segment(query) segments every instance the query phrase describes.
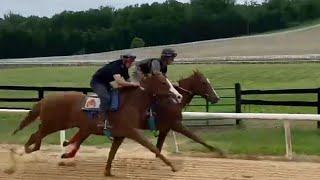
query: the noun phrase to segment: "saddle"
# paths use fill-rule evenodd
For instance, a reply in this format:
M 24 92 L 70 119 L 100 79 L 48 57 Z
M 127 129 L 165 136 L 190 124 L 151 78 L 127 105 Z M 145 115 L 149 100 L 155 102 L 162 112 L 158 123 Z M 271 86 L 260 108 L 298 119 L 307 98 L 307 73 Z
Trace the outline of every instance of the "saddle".
M 101 102 L 99 97 L 95 94 L 96 95 L 87 95 L 85 101 L 84 105 L 82 108 L 83 111 L 88 112 L 100 112 L 100 104 Z M 120 99 L 119 90 L 117 89 L 113 89 L 110 94 L 111 98 L 110 99 L 110 111 L 114 112 L 118 110 L 120 106 Z
M 96 95 L 88 95 L 86 96 L 84 106 L 82 107 L 82 111 L 86 112 L 89 118 L 90 119 L 94 119 L 98 117 L 101 111 L 100 108 L 100 104 L 101 102 L 99 97 L 95 94 Z M 157 131 L 155 118 L 154 116 L 156 115 L 155 110 L 159 102 L 156 102 L 146 113 L 147 119 L 148 117 L 148 122 L 150 130 L 154 133 L 155 136 L 157 136 Z M 110 94 L 111 95 L 110 102 L 110 111 L 112 112 L 116 112 L 120 107 L 120 97 L 119 90 L 117 89 L 113 89 Z M 103 122 L 105 123 L 97 126 L 104 126 L 104 133 L 110 140 L 112 136 L 110 130 L 112 128 L 107 119 Z
M 82 111 L 86 112 L 89 118 L 90 119 L 94 119 L 98 117 L 101 111 L 100 106 L 101 101 L 99 97 L 95 94 L 96 95 L 88 95 L 86 96 L 84 106 L 82 107 Z M 111 98 L 110 99 L 110 110 L 111 112 L 115 112 L 119 109 L 120 105 L 120 97 L 119 90 L 117 89 L 113 89 L 110 94 Z M 113 140 L 111 130 L 110 130 L 112 127 L 107 119 L 105 119 L 103 125 L 104 129 L 103 131 L 106 136 L 111 140 Z M 100 127 L 101 125 L 102 124 L 98 124 L 97 127 Z

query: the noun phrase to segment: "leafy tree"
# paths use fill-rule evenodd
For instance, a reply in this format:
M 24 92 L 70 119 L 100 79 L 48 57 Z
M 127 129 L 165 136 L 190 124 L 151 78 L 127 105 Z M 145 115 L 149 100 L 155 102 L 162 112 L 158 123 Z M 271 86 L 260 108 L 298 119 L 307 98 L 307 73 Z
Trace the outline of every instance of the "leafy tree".
M 234 0 L 193 0 L 189 3 L 183 3 L 172 0 L 168 0 L 163 3 L 157 3 L 129 6 L 122 9 L 116 9 L 109 7 L 101 7 L 78 12 L 65 11 L 49 18 L 33 16 L 25 17 L 10 12 L 0 19 L 0 58 L 15 58 L 45 56 L 70 55 L 82 53 L 92 53 L 145 46 L 163 45 L 168 44 L 238 36 L 246 34 L 258 33 L 276 29 L 294 26 L 306 21 L 312 20 L 320 17 L 320 0 L 266 0 L 261 5 L 254 0 L 249 0 L 244 4 L 236 4 Z
M 138 48 L 146 46 L 145 45 L 145 43 L 142 38 L 135 37 L 132 41 L 130 47 L 131 48 Z

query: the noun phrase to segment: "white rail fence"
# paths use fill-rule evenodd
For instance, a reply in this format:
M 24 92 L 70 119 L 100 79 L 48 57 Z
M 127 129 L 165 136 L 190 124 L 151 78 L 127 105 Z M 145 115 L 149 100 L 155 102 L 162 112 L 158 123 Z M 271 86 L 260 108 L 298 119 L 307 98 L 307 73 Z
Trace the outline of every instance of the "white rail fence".
M 308 62 L 311 63 L 320 62 L 320 54 L 303 54 L 299 55 L 274 55 L 252 56 L 232 56 L 210 57 L 186 58 L 177 58 L 174 63 L 179 64 L 210 64 L 233 63 L 304 63 Z M 0 59 L 0 67 L 21 66 L 56 66 L 61 65 L 68 66 L 80 66 L 97 65 L 101 65 L 114 60 L 114 58 L 102 56 L 103 57 L 98 57 L 87 55 L 79 56 L 72 56 L 50 57 L 29 58 L 23 59 Z M 140 58 L 136 60 L 139 61 L 144 58 Z
M 259 113 L 213 113 L 193 112 L 183 112 L 183 118 L 186 119 L 232 119 L 255 120 L 284 120 L 285 138 L 286 150 L 286 154 L 285 156 L 289 159 L 291 159 L 293 154 L 292 145 L 291 129 L 290 126 L 291 121 L 320 121 L 320 115 L 310 114 L 281 114 Z M 20 110 L 4 109 L 0 109 L 0 112 L 27 112 L 30 110 Z M 65 139 L 65 131 L 60 131 L 60 144 L 62 147 L 62 144 Z M 178 147 L 175 134 L 172 135 L 174 135 L 176 152 L 178 152 Z

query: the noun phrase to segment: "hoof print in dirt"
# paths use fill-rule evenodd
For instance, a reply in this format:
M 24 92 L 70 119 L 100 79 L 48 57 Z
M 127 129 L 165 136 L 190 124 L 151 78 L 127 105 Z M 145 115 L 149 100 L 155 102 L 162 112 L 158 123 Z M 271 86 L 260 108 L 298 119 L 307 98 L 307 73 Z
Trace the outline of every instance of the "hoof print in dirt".
M 14 168 L 7 168 L 9 169 L 5 169 L 3 172 L 10 175 L 14 173 L 15 173 L 16 169 Z

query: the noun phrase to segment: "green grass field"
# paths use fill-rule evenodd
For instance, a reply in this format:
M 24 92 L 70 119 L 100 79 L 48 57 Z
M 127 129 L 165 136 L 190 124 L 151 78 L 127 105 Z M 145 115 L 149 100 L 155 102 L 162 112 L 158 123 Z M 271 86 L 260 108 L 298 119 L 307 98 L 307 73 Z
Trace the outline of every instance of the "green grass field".
M 214 87 L 233 87 L 235 83 L 241 83 L 243 89 L 273 89 L 296 88 L 316 88 L 320 87 L 320 64 L 295 64 L 273 65 L 262 64 L 260 65 L 175 65 L 170 68 L 169 75 L 170 79 L 176 80 L 180 77 L 186 77 L 190 75 L 193 69 L 199 69 L 210 79 Z M 248 126 L 244 129 L 240 129 L 233 127 L 221 130 L 217 128 L 195 131 L 200 135 L 206 139 L 211 145 L 216 145 L 231 154 L 281 155 L 285 153 L 284 138 L 284 134 L 280 124 L 277 128 L 270 127 L 269 123 L 256 123 L 255 126 Z M 98 67 L 66 67 L 52 68 L 40 67 L 38 68 L 1 69 L 0 74 L 0 85 L 54 86 L 89 87 L 89 81 L 92 74 Z M 36 123 L 15 136 L 11 136 L 12 132 L 24 116 L 24 114 L 18 114 L 0 113 L 0 141 L 3 143 L 24 143 L 36 128 Z M 310 126 L 302 126 L 308 128 L 300 128 L 300 126 L 295 126 L 293 133 L 294 152 L 308 154 L 319 154 L 320 146 L 318 142 L 319 134 L 314 125 Z M 286 107 L 264 106 L 253 106 L 244 108 L 247 111 L 253 112 L 278 113 L 317 113 L 315 108 Z M 315 101 L 317 96 L 307 95 L 290 95 L 282 96 L 265 95 L 261 96 L 248 96 L 247 99 L 286 100 L 302 100 Z M 192 143 L 186 139 L 179 136 L 179 140 L 183 144 L 179 147 L 184 151 L 207 151 L 199 145 Z M 36 97 L 36 93 L 30 92 L 8 91 L 0 91 L 0 97 Z M 84 143 L 90 145 L 109 145 L 109 141 L 102 137 L 93 136 Z M 234 111 L 234 107 L 214 106 L 209 109 L 214 112 Z M 54 144 L 59 142 L 58 134 L 54 134 L 45 139 L 45 143 Z M 17 106 L 30 107 L 31 103 L 0 103 L 0 106 Z M 231 91 L 218 91 L 220 96 L 233 96 L 235 92 Z M 187 108 L 187 111 L 205 111 L 204 107 Z M 219 103 L 234 103 L 234 99 L 224 99 Z M 203 100 L 196 100 L 192 104 L 203 103 Z

